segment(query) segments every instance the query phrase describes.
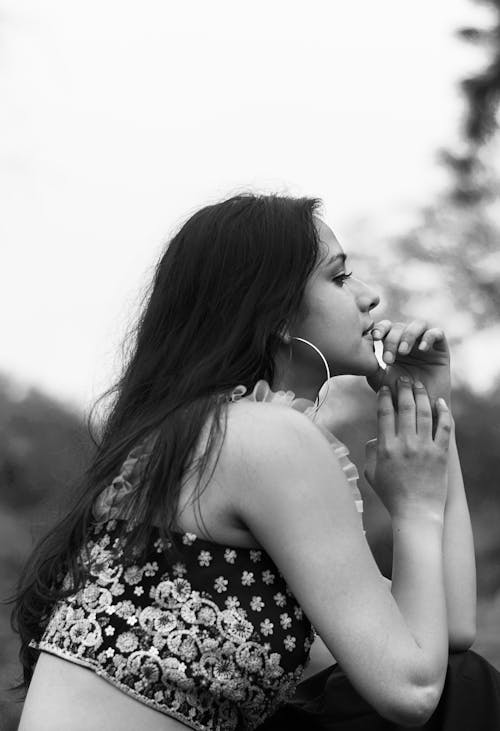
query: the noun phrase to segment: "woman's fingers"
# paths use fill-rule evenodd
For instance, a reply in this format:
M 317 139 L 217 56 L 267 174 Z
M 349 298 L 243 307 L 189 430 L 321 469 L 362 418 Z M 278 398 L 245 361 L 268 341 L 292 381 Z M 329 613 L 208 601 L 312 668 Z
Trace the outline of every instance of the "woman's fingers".
M 396 351 L 402 334 L 406 327 L 404 323 L 392 323 L 389 331 L 384 338 L 384 348 L 383 359 L 388 365 L 394 362 L 396 355 Z
M 414 320 L 407 325 L 401 335 L 397 350 L 402 355 L 408 354 L 412 350 L 418 339 L 426 333 L 427 322 L 422 320 Z
M 397 387 L 398 391 L 398 417 L 397 432 L 406 436 L 415 436 L 416 432 L 416 406 L 410 379 L 405 376 L 399 378 Z
M 390 389 L 386 386 L 382 386 L 378 392 L 377 411 L 378 444 L 385 447 L 389 441 L 395 437 L 395 416 L 391 393 Z
M 444 340 L 444 333 L 442 329 L 438 328 L 431 328 L 426 330 L 422 336 L 421 341 L 418 347 L 419 350 L 426 351 L 430 350 L 434 344 Z
M 423 384 L 418 380 L 413 383 L 414 391 L 414 395 L 416 407 L 416 420 L 417 434 L 425 439 L 432 439 L 432 431 L 433 423 L 432 410 L 428 394 Z
M 418 379 L 413 385 L 408 377 L 404 376 L 398 379 L 397 386 L 397 434 L 411 438 L 417 436 L 421 440 L 433 440 L 433 414 L 430 399 L 424 385 Z M 451 425 L 450 413 L 444 400 L 441 398 L 436 401 L 436 414 L 438 418 L 434 442 L 443 448 L 448 448 Z
M 396 354 L 407 355 L 417 344 L 420 351 L 429 351 L 434 345 L 439 349 L 446 349 L 444 332 L 440 327 L 429 328 L 426 320 L 416 319 L 407 324 L 402 322 L 393 322 L 389 320 L 381 320 L 376 323 L 373 332 L 373 340 L 383 340 L 384 348 L 383 360 L 389 364 L 395 362 Z
M 405 355 L 409 353 L 417 342 L 427 330 L 427 322 L 423 320 L 414 320 L 408 324 L 399 322 L 393 324 L 390 331 L 387 335 L 384 342 L 384 360 L 388 363 L 393 363 L 396 358 L 396 354 Z
M 444 399 L 441 397 L 437 399 L 436 404 L 438 419 L 436 431 L 434 439 L 435 444 L 443 450 L 443 454 L 447 457 L 449 447 L 451 432 L 451 416 L 447 405 Z
M 433 421 L 432 408 L 429 397 L 424 385 L 418 380 L 412 384 L 408 377 L 403 376 L 398 379 L 398 406 L 397 433 L 412 436 L 418 435 L 418 438 L 432 440 Z
M 376 322 L 372 333 L 374 340 L 381 340 L 386 334 L 390 329 L 392 325 L 392 321 L 388 319 L 384 319 Z

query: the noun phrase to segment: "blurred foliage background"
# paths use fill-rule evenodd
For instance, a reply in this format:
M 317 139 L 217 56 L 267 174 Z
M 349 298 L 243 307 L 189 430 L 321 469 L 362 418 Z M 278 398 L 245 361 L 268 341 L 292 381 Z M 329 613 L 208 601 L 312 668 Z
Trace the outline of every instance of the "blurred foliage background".
M 485 0 L 491 9 L 493 22 L 489 28 L 463 28 L 457 32 L 466 42 L 482 45 L 488 61 L 478 73 L 461 81 L 464 103 L 460 149 L 442 149 L 437 162 L 448 170 L 449 185 L 439 198 L 421 210 L 418 226 L 391 241 L 390 272 L 385 267 L 378 244 L 372 242 L 369 250 L 352 257 L 357 275 L 383 289 L 383 300 L 390 304 L 390 319 L 412 320 L 416 311 L 434 321 L 437 312 L 444 324 L 447 312 L 459 326 L 447 332 L 452 354 L 466 339 L 481 333 L 491 338 L 492 347 L 499 342 L 500 302 L 500 218 L 498 214 L 499 179 L 494 157 L 498 146 L 497 123 L 500 88 L 500 0 Z M 20 397 L 14 384 L 5 376 L 0 378 L 0 575 L 3 599 L 12 593 L 21 567 L 34 542 L 64 513 L 71 500 L 71 486 L 85 466 L 94 450 L 82 415 L 34 389 Z M 475 539 L 478 582 L 478 636 L 473 648 L 500 669 L 500 419 L 500 363 L 496 364 L 498 376 L 481 393 L 473 387 L 473 373 L 465 377 L 454 374 L 452 402 L 459 450 Z M 365 442 L 376 435 L 375 396 L 366 384 L 360 387 L 360 379 L 344 377 L 335 380 L 332 397 L 338 414 L 338 437 L 350 447 L 351 457 L 362 474 Z M 0 729 L 7 731 L 16 728 L 21 706 L 4 688 L 21 680 L 17 658 L 18 642 L 9 625 L 10 605 L 0 604 Z M 360 486 L 365 503 L 365 525 L 368 540 L 383 574 L 391 575 L 391 531 L 387 512 L 361 475 Z

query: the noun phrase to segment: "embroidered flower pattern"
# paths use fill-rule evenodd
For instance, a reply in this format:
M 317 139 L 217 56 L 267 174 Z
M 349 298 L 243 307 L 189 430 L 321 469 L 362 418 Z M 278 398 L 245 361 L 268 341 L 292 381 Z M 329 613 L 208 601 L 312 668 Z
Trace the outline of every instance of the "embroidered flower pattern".
M 110 522 L 95 527 L 89 543 L 90 560 L 88 581 L 82 589 L 56 605 L 40 642 L 29 643 L 34 648 L 45 649 L 94 670 L 132 696 L 188 725 L 213 731 L 236 731 L 243 719 L 249 731 L 257 727 L 293 694 L 308 661 L 308 652 L 312 643 L 311 626 L 305 617 L 300 623 L 294 619 L 295 599 L 287 598 L 285 582 L 265 552 L 252 549 L 236 550 L 198 539 L 187 544 L 180 532 L 177 538 L 183 557 L 169 562 L 168 554 L 150 562 L 122 567 L 119 546 L 114 543 L 115 553 L 110 551 Z M 156 539 L 151 545 L 152 554 L 159 557 Z M 208 567 L 220 568 L 220 575 L 209 572 Z M 252 570 L 257 562 L 263 569 L 257 572 Z M 275 587 L 268 588 L 270 576 Z M 266 608 L 267 617 L 260 614 Z
M 260 561 L 261 560 L 262 552 L 259 550 L 250 550 L 250 560 L 255 563 Z
M 283 628 L 284 629 L 288 629 L 292 624 L 292 620 L 288 614 L 287 613 L 284 613 L 280 614 L 280 623 Z
M 156 540 L 153 545 L 157 550 L 158 553 L 162 553 L 163 552 L 165 547 L 164 546 L 163 540 L 160 538 Z
M 235 550 L 233 549 L 226 549 L 224 552 L 224 557 L 225 561 L 231 564 L 234 564 L 236 559 L 237 554 Z
M 260 612 L 264 606 L 264 602 L 260 596 L 253 596 L 251 601 L 250 604 L 252 610 Z
M 152 433 L 130 452 L 119 473 L 97 498 L 93 506 L 97 540 L 89 546 L 91 553 L 88 587 L 56 605 L 40 643 L 30 642 L 31 647 L 45 648 L 95 670 L 129 694 L 190 726 L 210 731 L 232 731 L 243 726 L 252 731 L 293 694 L 303 672 L 315 633 L 276 566 L 263 551 L 220 546 L 203 540 L 192 533 L 176 534 L 184 560 L 170 564 L 168 553 L 173 543 L 164 544 L 157 535 L 150 552 L 158 561 L 123 568 L 119 560 L 119 538 L 109 534 L 117 528 L 117 519 L 130 520 L 126 499 L 136 489 L 157 437 Z M 252 402 L 272 402 L 299 410 L 314 421 L 328 441 L 346 475 L 358 510 L 362 515 L 362 501 L 356 481 L 359 475 L 348 457 L 349 451 L 322 423 L 311 400 L 296 398 L 292 391 L 273 392 L 267 382 L 260 379 L 247 397 Z M 237 385 L 226 399 L 235 402 L 247 394 L 247 386 Z M 259 622 L 264 605 L 268 616 Z
M 242 585 L 245 586 L 249 586 L 255 582 L 254 576 L 253 572 L 250 572 L 245 570 L 242 574 L 241 581 Z
M 240 602 L 238 598 L 234 596 L 230 596 L 226 599 L 225 604 L 228 609 L 236 608 L 240 606 Z
M 224 576 L 219 576 L 214 582 L 214 586 L 215 590 L 219 593 L 225 592 L 227 590 L 228 580 L 223 577 Z
M 284 607 L 286 604 L 286 596 L 281 592 L 279 592 L 273 596 L 273 598 L 275 602 L 278 607 Z
M 260 623 L 260 629 L 262 634 L 266 636 L 272 634 L 274 625 L 273 624 L 270 620 L 266 618 L 263 622 Z
M 212 556 L 210 552 L 205 550 L 202 550 L 199 555 L 198 557 L 198 561 L 200 566 L 209 566 L 212 559 Z
M 304 647 L 306 651 L 309 651 L 312 646 L 317 634 L 312 628 L 310 636 L 305 639 L 304 643 Z
M 263 582 L 267 585 L 273 584 L 275 580 L 275 576 L 271 571 L 267 570 L 265 570 L 262 574 L 262 578 Z
M 187 570 L 185 565 L 181 562 L 178 562 L 173 565 L 172 570 L 174 575 L 178 577 L 182 577 L 186 572 Z
M 144 567 L 144 575 L 147 576 L 154 576 L 155 574 L 158 570 L 158 565 L 156 561 L 151 563 L 147 563 Z

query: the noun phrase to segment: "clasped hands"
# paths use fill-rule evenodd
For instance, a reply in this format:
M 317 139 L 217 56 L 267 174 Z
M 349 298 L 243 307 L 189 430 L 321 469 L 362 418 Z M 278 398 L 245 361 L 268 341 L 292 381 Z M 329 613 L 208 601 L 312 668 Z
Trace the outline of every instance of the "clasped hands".
M 387 365 L 386 370 L 380 366 L 375 374 L 367 377 L 367 382 L 374 391 L 378 392 L 384 384 L 390 388 L 394 404 L 397 405 L 398 379 L 402 376 L 407 376 L 411 383 L 418 381 L 423 384 L 427 392 L 432 410 L 436 413 L 436 400 L 440 397 L 444 398 L 451 413 L 450 353 L 446 337 L 442 329 L 429 327 L 427 322 L 422 320 L 414 320 L 407 324 L 400 322 L 393 323 L 389 320 L 381 320 L 375 324 L 372 332 L 374 341 L 382 341 L 384 346 L 382 358 Z M 371 439 L 366 444 L 366 463 L 364 473 L 366 478 L 375 471 L 377 439 Z
M 411 382 L 418 380 L 425 386 L 433 408 L 438 397 L 444 398 L 451 412 L 450 352 L 445 334 L 441 328 L 429 327 L 427 322 L 422 320 L 414 320 L 409 323 L 395 322 L 385 319 L 375 323 L 372 333 L 374 342 L 383 341 L 383 359 L 387 366 L 385 370 L 380 366 L 376 373 L 366 379 L 371 388 L 377 392 L 382 385 L 388 385 L 394 398 L 397 391 L 397 379 L 404 375 L 408 376 Z
M 385 369 L 380 366 L 374 374 L 366 377 L 367 383 L 377 393 L 383 384 L 389 386 L 394 403 L 397 407 L 397 398 L 398 380 L 400 376 L 407 376 L 411 382 L 420 381 L 426 389 L 434 415 L 437 397 L 444 398 L 451 413 L 450 352 L 445 334 L 441 328 L 431 327 L 425 320 L 413 320 L 409 323 L 389 321 L 387 318 L 376 322 L 372 332 L 374 342 L 383 342 L 383 360 L 387 365 Z M 333 429 L 334 415 L 332 408 L 325 404 L 327 409 L 322 408 L 318 413 L 319 420 L 326 428 Z M 366 443 L 368 462 L 372 462 L 375 456 L 377 440 L 373 439 Z

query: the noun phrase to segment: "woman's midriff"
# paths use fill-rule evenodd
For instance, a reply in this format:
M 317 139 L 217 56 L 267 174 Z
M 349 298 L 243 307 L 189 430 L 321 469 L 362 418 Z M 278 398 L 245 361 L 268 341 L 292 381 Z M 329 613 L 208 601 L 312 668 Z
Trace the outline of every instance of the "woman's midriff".
M 87 668 L 47 652 L 41 651 L 29 689 L 18 731 L 105 731 L 182 731 L 189 727 L 175 719 L 150 707 L 127 694 Z M 198 516 L 200 507 L 203 518 L 203 524 L 210 534 L 207 539 L 223 545 L 259 548 L 259 544 L 238 518 L 228 510 L 229 498 L 233 485 L 224 484 L 224 453 L 210 480 L 201 493 L 196 511 L 191 501 L 196 488 L 196 480 L 192 477 L 184 481 L 179 498 L 178 529 L 205 537 L 201 531 Z
M 41 651 L 26 699 L 18 731 L 138 731 L 185 731 L 188 726 L 167 715 L 148 706 L 117 688 L 91 670 L 46 652 Z
M 188 726 L 132 697 L 89 669 L 50 653 L 42 651 L 37 662 L 24 707 L 19 731 L 138 731 L 185 731 Z M 218 491 L 209 487 L 202 495 L 202 515 L 213 540 L 224 545 L 247 547 L 259 547 L 255 540 L 243 527 L 239 527 L 232 516 L 227 514 L 217 500 Z M 177 521 L 178 529 L 201 535 L 194 511 L 187 498 L 191 494 L 192 484 L 185 483 L 180 502 L 187 504 Z

